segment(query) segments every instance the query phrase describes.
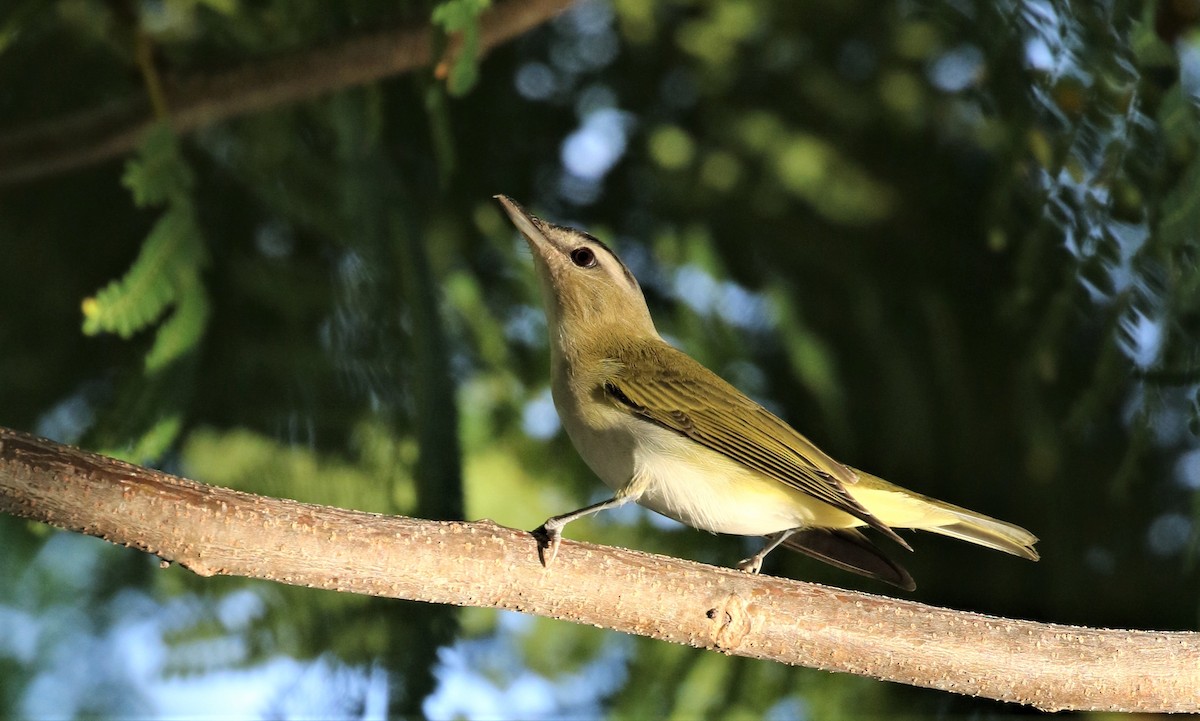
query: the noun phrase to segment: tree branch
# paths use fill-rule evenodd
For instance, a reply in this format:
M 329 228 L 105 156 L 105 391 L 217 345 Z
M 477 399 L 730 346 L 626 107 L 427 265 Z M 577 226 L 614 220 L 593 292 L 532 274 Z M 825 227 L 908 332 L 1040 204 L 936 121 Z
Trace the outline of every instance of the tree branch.
M 425 23 L 347 39 L 335 45 L 275 59 L 212 76 L 187 78 L 164 87 L 170 123 L 177 134 L 186 134 L 203 127 L 236 116 L 309 99 L 350 86 L 364 84 L 433 64 L 433 29 Z M 0 186 L 18 184 L 96 163 L 131 151 L 155 120 L 148 99 L 139 94 L 0 135 Z M 490 7 L 481 17 L 480 54 L 533 28 L 567 8 L 572 0 L 509 0 Z
M 599 626 L 701 648 L 1027 704 L 1048 710 L 1075 709 L 1152 712 L 1200 712 L 1200 633 L 1104 630 L 990 617 L 612 548 L 565 541 L 554 566 L 541 567 L 532 535 L 490 523 L 437 522 L 364 513 L 254 495 L 205 485 L 0 427 L 0 511 L 93 535 L 176 562 L 201 575 L 236 575 L 333 590 L 456 605 L 502 608 Z

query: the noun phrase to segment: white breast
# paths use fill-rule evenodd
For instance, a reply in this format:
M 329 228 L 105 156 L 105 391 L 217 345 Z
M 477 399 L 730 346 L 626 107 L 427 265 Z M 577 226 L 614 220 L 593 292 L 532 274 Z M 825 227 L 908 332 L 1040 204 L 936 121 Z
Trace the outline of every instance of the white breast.
M 635 459 L 638 472 L 648 479 L 646 490 L 638 502 L 642 505 L 695 528 L 712 532 L 740 535 L 764 535 L 809 524 L 812 520 L 807 496 L 672 431 L 644 423 Z
M 639 419 L 615 408 L 606 409 L 602 419 L 593 417 L 585 424 L 577 414 L 565 413 L 560 409 L 565 428 L 586 463 L 615 492 L 633 484 L 639 504 L 690 526 L 711 532 L 739 535 L 764 535 L 809 524 L 813 519 L 810 508 L 814 502 L 808 496 L 748 468 L 679 434 Z

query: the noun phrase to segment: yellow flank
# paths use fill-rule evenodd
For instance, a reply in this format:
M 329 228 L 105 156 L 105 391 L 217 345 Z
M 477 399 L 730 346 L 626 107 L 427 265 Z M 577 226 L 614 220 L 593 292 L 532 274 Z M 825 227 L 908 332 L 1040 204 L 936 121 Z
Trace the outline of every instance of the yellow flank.
M 956 522 L 954 516 L 929 503 L 909 495 L 900 489 L 890 490 L 849 486 L 847 490 L 876 517 L 889 526 L 896 528 L 927 529 Z M 843 527 L 864 525 L 863 522 L 842 512 L 836 512 L 853 522 Z

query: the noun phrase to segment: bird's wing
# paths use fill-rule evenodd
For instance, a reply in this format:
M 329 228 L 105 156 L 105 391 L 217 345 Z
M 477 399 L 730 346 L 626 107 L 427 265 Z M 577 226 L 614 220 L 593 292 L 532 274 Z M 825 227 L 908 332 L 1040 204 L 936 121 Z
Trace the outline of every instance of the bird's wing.
M 833 460 L 785 422 L 701 366 L 698 373 L 680 374 L 655 369 L 661 364 L 620 363 L 624 372 L 616 373 L 605 382 L 605 392 L 618 404 L 637 416 L 683 435 L 746 466 L 799 490 L 870 525 L 910 550 L 909 545 L 847 492 L 845 483 L 855 483 L 857 476 L 851 469 Z M 675 351 L 676 361 L 699 365 L 688 356 Z

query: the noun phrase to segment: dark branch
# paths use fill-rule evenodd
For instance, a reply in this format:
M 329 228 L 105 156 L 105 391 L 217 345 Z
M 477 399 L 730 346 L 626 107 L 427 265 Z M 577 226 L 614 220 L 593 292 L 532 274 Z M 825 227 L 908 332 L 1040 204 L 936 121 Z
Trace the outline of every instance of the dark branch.
M 350 86 L 361 85 L 433 64 L 433 29 L 424 23 L 348 39 L 332 46 L 271 60 L 213 76 L 188 78 L 164 87 L 171 125 L 179 135 L 234 117 L 313 98 Z M 148 99 L 138 95 L 0 134 L 0 186 L 16 184 L 72 170 L 130 152 L 155 120 Z M 510 0 L 493 5 L 481 18 L 481 52 L 486 52 L 534 27 L 567 8 L 572 0 Z

